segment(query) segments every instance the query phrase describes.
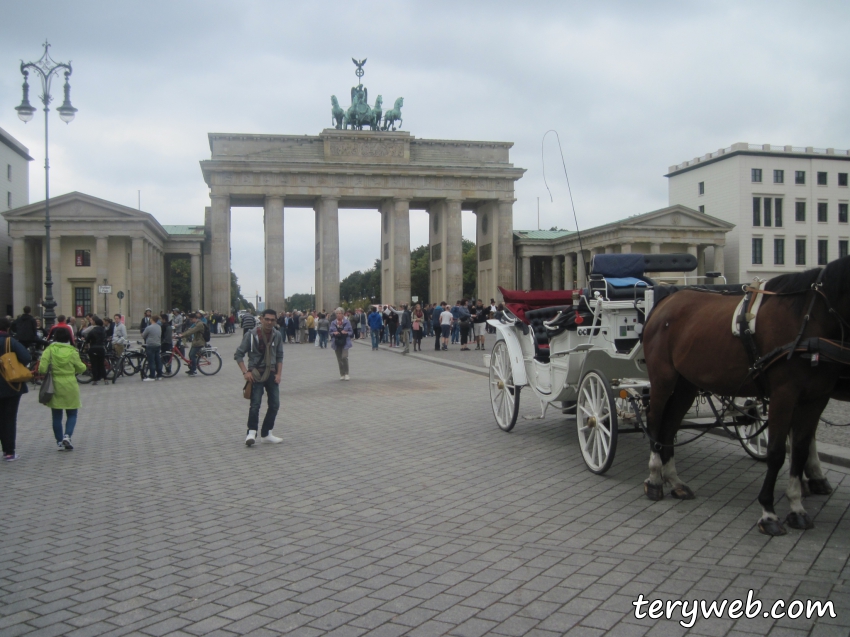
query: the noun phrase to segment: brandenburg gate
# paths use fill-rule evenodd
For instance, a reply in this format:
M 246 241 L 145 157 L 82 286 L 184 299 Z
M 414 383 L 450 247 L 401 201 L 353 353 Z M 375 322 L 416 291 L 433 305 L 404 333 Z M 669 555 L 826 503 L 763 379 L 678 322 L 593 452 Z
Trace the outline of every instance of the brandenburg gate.
M 461 210 L 472 210 L 477 216 L 478 296 L 486 300 L 498 298 L 497 287 L 515 288 L 512 208 L 514 201 L 514 183 L 525 171 L 510 164 L 509 151 L 513 143 L 419 139 L 406 132 L 387 130 L 347 130 L 347 119 L 315 136 L 225 134 L 209 133 L 211 158 L 200 163 L 211 197 L 210 219 L 211 309 L 224 311 L 230 307 L 230 236 L 232 207 L 256 206 L 264 209 L 266 306 L 281 311 L 284 307 L 284 216 L 286 209 L 312 209 L 315 216 L 316 309 L 332 310 L 339 305 L 340 268 L 338 211 L 342 208 L 373 209 L 381 214 L 380 246 L 364 246 L 370 254 L 381 254 L 382 302 L 396 305 L 411 301 L 409 210 L 415 209 L 429 212 L 430 278 L 430 301 L 452 303 L 462 297 L 463 280 Z

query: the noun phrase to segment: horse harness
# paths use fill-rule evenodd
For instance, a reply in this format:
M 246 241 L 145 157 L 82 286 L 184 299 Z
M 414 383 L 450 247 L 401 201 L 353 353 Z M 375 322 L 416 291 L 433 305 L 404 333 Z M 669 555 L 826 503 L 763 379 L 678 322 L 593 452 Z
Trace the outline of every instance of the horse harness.
M 757 295 L 788 296 L 806 292 L 772 292 L 761 288 L 761 282 L 755 286 L 744 287 L 745 296 L 735 321 L 738 326 L 739 336 L 750 360 L 751 367 L 748 372 L 748 377 L 752 377 L 759 392 L 766 398 L 769 389 L 764 373 L 770 367 L 783 358 L 790 360 L 795 353 L 810 359 L 812 367 L 818 365 L 821 360 L 850 366 L 850 348 L 845 346 L 845 327 L 850 331 L 850 325 L 833 307 L 823 290 L 822 280 L 826 269 L 822 268 L 810 289 L 814 292 L 796 337 L 793 342 L 775 348 L 765 355 L 761 356 L 750 327 L 754 318 L 753 307 L 757 310 L 756 299 Z M 841 341 L 837 343 L 833 340 L 817 337 L 811 337 L 803 340 L 803 335 L 810 319 L 814 304 L 818 297 L 823 298 L 829 313 L 837 319 L 841 330 Z

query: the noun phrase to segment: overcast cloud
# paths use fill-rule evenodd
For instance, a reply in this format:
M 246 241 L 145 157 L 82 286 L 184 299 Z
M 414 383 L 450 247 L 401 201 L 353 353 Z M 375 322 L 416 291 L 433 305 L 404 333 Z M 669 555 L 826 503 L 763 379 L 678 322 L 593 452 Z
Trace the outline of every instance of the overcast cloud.
M 545 2 L 293 3 L 273 1 L 65 2 L 30 1 L 0 4 L 0 125 L 31 149 L 30 202 L 43 200 L 43 130 L 39 119 L 24 126 L 13 110 L 21 99 L 19 60 L 36 61 L 46 37 L 56 61 L 73 60 L 72 99 L 80 113 L 68 127 L 51 114 L 51 192 L 55 195 L 76 190 L 135 208 L 140 189 L 142 208 L 165 224 L 200 224 L 210 197 L 197 162 L 209 157 L 208 132 L 316 135 L 330 123 L 329 95 L 336 94 L 345 107 L 355 79 L 351 57 L 368 58 L 364 85 L 387 104 L 404 96 L 404 129 L 419 138 L 513 141 L 512 162 L 528 172 L 516 185 L 515 229 L 537 228 L 537 197 L 542 225 L 575 228 L 557 148 L 550 134 L 545 147 L 547 175 L 554 199 L 551 203 L 542 179 L 541 140 L 547 129 L 559 130 L 581 227 L 589 227 L 667 205 L 667 166 L 740 141 L 848 149 L 848 2 Z M 232 263 L 247 296 L 263 292 L 261 209 L 234 209 Z M 307 292 L 313 284 L 313 211 L 292 209 L 286 215 L 286 293 Z M 380 251 L 378 213 L 346 210 L 340 214 L 341 275 L 371 266 Z M 411 247 L 428 242 L 426 213 L 412 212 Z M 465 213 L 464 236 L 475 237 L 470 213 Z

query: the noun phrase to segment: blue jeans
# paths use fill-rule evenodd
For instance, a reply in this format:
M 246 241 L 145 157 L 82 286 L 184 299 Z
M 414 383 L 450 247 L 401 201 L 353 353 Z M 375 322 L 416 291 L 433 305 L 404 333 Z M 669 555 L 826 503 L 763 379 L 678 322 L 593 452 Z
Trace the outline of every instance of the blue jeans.
M 394 338 L 394 342 L 396 347 L 400 346 L 400 342 L 402 329 L 401 327 L 397 327 L 395 331 Z
M 451 343 L 454 344 L 460 342 L 460 331 L 459 322 L 454 322 L 452 326 L 451 333 Z
M 382 327 L 380 332 L 381 334 L 381 342 L 386 343 L 388 342 L 388 336 L 389 328 L 385 326 L 383 327 Z
M 62 423 L 63 413 L 63 409 L 51 409 L 52 413 L 52 423 L 55 439 L 56 437 L 57 442 L 61 442 L 63 438 L 63 428 Z M 73 435 L 77 419 L 78 409 L 69 409 L 64 411 L 67 413 L 67 421 L 66 421 L 64 434 L 70 437 Z
M 259 420 L 259 413 L 262 401 L 264 390 L 268 397 L 267 404 L 268 408 L 262 424 L 261 436 L 267 436 L 274 426 L 276 416 L 278 412 L 280 404 L 279 391 L 279 386 L 275 381 L 275 374 L 271 373 L 265 383 L 253 382 L 247 427 L 249 431 L 257 431 Z
M 198 366 L 198 359 L 203 350 L 203 346 L 194 346 L 190 348 L 189 355 L 190 364 L 189 367 L 191 372 L 197 372 Z
M 148 365 L 148 369 L 149 373 L 152 378 L 162 378 L 163 376 L 161 350 L 161 345 L 153 345 L 151 346 L 146 346 L 146 354 Z
M 319 344 L 319 348 L 327 348 L 328 338 L 328 330 L 318 330 Z
M 379 331 L 377 330 L 372 330 L 371 333 L 372 348 L 374 349 L 378 349 L 379 347 Z

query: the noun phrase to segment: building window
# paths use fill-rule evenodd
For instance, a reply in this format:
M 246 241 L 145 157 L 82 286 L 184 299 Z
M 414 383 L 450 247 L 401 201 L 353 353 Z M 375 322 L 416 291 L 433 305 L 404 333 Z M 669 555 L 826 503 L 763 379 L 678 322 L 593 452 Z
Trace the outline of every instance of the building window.
M 806 201 L 795 201 L 795 220 L 799 222 L 805 222 L 806 218 Z
M 773 172 L 774 184 L 784 184 L 784 170 L 774 170 Z
M 762 169 L 754 168 L 751 171 L 751 179 L 753 183 L 762 183 Z
M 12 176 L 12 168 L 11 164 L 7 164 L 7 180 L 11 182 Z M 846 179 L 846 175 L 845 173 L 845 177 Z
M 385 260 L 389 259 L 389 243 L 385 241 L 383 248 L 383 259 Z
M 785 258 L 784 254 L 785 250 L 785 242 L 784 238 L 774 238 L 774 265 L 785 265 Z
M 805 185 L 805 178 L 806 174 L 805 171 L 795 171 L 795 184 L 800 185 Z
M 442 257 L 441 252 L 441 243 L 438 243 L 431 246 L 431 261 L 440 261 Z
M 11 209 L 12 205 L 12 197 L 11 192 L 7 192 L 7 208 Z
M 828 262 L 828 240 L 824 239 L 819 239 L 817 244 L 818 254 L 818 265 L 826 265 Z
M 817 172 L 817 185 L 827 185 L 827 172 Z
M 848 256 L 848 244 L 848 240 L 839 240 L 838 244 L 839 258 L 843 258 Z
M 763 262 L 763 238 L 752 238 L 752 264 L 756 264 L 761 265 Z
M 779 198 L 774 199 L 774 223 L 775 227 L 783 227 L 783 200 Z
M 705 193 L 705 183 L 703 182 L 699 182 L 698 185 L 698 194 L 700 195 L 704 195 Z
M 7 248 L 7 259 L 9 264 L 12 264 L 12 247 L 10 246 L 8 247 Z
M 841 186 L 848 186 L 848 173 L 838 173 L 838 185 Z
M 700 205 L 698 208 L 700 213 L 705 213 L 705 205 Z
M 838 221 L 841 223 L 848 223 L 848 203 L 838 203 Z
M 756 227 L 761 226 L 761 197 L 753 197 L 753 226 Z
M 91 267 L 91 250 L 75 250 L 75 267 Z
M 82 317 L 91 312 L 92 290 L 90 287 L 74 287 L 75 303 L 75 315 L 78 317 Z
M 828 218 L 828 206 L 827 202 L 818 202 L 817 207 L 817 222 L 827 222 Z
M 798 238 L 795 243 L 796 253 L 796 265 L 806 265 L 806 238 Z
M 769 227 L 772 225 L 772 198 L 764 198 L 764 226 Z

